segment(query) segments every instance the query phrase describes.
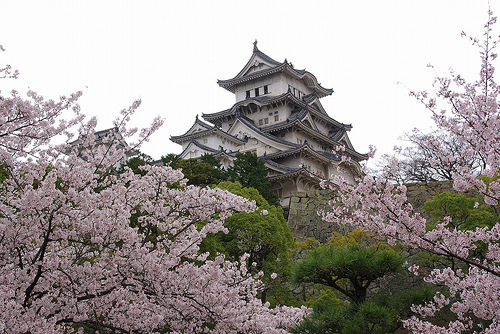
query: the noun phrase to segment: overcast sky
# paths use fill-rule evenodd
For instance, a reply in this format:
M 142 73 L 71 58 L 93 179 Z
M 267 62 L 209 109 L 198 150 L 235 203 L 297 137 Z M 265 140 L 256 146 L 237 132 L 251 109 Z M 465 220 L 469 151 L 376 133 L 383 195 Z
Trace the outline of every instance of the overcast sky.
M 230 79 L 240 71 L 252 54 L 253 42 L 257 38 L 259 50 L 278 61 L 288 60 L 298 69 L 306 69 L 315 75 L 322 86 L 334 89 L 333 94 L 321 100 L 331 118 L 354 125 L 349 135 L 355 148 L 362 153 L 367 152 L 369 143 L 377 146 L 379 153 L 390 153 L 399 136 L 416 127 L 427 133 L 431 127 L 430 114 L 408 95 L 408 89 L 431 89 L 434 73 L 425 66 L 430 62 L 438 73 L 446 74 L 450 67 L 472 80 L 476 79 L 480 64 L 477 49 L 461 36 L 462 31 L 481 38 L 487 17 L 488 1 L 482 0 L 313 1 L 235 1 L 43 1 L 15 1 L 3 2 L 0 23 L 0 43 L 7 51 L 0 53 L 0 64 L 9 63 L 22 72 L 18 80 L 0 80 L 0 89 L 4 95 L 14 88 L 24 92 L 28 87 L 52 99 L 79 90 L 84 91 L 80 103 L 85 114 L 99 116 L 98 129 L 109 128 L 121 109 L 128 107 L 134 100 L 140 98 L 143 103 L 132 122 L 143 127 L 158 114 L 165 118 L 165 124 L 142 150 L 154 158 L 170 153 L 181 153 L 181 147 L 169 141 L 169 136 L 183 134 L 194 122 L 195 116 L 227 109 L 235 102 L 234 95 L 217 85 L 217 79 Z M 499 1 L 491 1 L 491 8 L 495 14 L 500 13 Z

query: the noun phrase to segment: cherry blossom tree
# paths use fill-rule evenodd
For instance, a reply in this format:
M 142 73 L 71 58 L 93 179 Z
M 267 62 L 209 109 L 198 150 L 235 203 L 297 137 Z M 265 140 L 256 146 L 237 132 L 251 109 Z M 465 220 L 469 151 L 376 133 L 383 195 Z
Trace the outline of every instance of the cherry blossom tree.
M 435 131 L 425 134 L 416 129 L 410 133 L 406 133 L 400 138 L 409 145 L 402 149 L 398 155 L 399 164 L 397 173 L 394 180 L 400 183 L 425 182 L 436 182 L 446 180 L 452 180 L 454 171 L 456 166 L 468 165 L 477 175 L 480 174 L 484 165 L 484 161 L 479 153 L 474 151 L 474 155 L 467 157 L 462 156 L 462 152 L 469 148 L 467 143 L 460 141 L 453 135 L 446 131 Z M 384 167 L 386 161 L 392 158 L 389 154 L 381 156 L 381 162 L 377 164 Z M 442 158 L 442 151 L 446 152 L 446 163 L 431 163 L 431 161 L 438 161 Z
M 438 269 L 427 272 L 415 265 L 410 268 L 415 274 L 424 275 L 428 282 L 448 286 L 450 297 L 437 293 L 433 302 L 412 308 L 418 315 L 404 322 L 406 327 L 416 333 L 461 333 L 467 331 L 486 333 L 500 333 L 500 224 L 478 227 L 472 230 L 465 230 L 454 227 L 451 217 L 445 217 L 442 222 L 433 225 L 413 210 L 407 199 L 405 186 L 391 182 L 398 169 L 398 160 L 392 159 L 381 175 L 375 176 L 368 173 L 354 186 L 338 176 L 333 181 L 340 192 L 339 198 L 330 211 L 322 213 L 327 221 L 352 224 L 362 229 L 379 233 L 392 243 L 399 242 L 404 245 L 458 261 L 463 265 Z M 478 81 L 470 83 L 457 73 L 452 72 L 446 77 L 437 77 L 435 83 L 436 91 L 434 96 L 424 92 L 411 92 L 430 112 L 439 129 L 447 131 L 456 139 L 465 144 L 461 154 L 466 162 L 478 154 L 484 159 L 485 165 L 480 178 L 467 163 L 455 166 L 453 173 L 455 191 L 473 191 L 484 197 L 484 202 L 497 210 L 500 198 L 500 112 L 498 104 L 500 89 L 494 79 L 494 69 L 492 62 L 496 57 L 494 50 L 500 40 L 492 37 L 492 27 L 496 19 L 490 11 L 483 42 L 470 37 L 471 43 L 479 48 L 482 62 Z M 444 306 L 450 307 L 457 317 L 442 328 L 425 317 L 433 315 Z M 436 167 L 450 162 L 453 157 L 437 141 L 433 151 L 439 152 L 439 159 L 431 159 L 430 163 Z M 474 258 L 474 251 L 479 243 L 488 247 L 484 257 Z M 447 103 L 447 108 L 439 107 L 442 102 Z
M 149 128 L 139 131 L 127 128 L 126 124 L 141 102 L 136 100 L 115 122 L 116 129 L 128 140 L 134 135 L 140 139 L 122 149 L 113 135 L 102 139 L 97 146 L 94 138 L 96 119 L 84 122 L 77 103 L 80 92 L 56 101 L 46 100 L 30 91 L 27 99 L 14 92 L 9 96 L 0 96 L 0 248 L 0 333 L 84 333 L 286 333 L 288 328 L 297 324 L 308 312 L 307 308 L 271 307 L 256 297 L 262 282 L 249 273 L 244 261 L 232 262 L 221 256 L 207 261 L 208 254 L 199 253 L 199 245 L 207 234 L 226 230 L 222 222 L 235 211 L 252 211 L 256 204 L 223 190 L 188 186 L 181 172 L 167 167 L 143 166 L 144 175 L 136 174 L 128 168 L 118 175 L 112 168 L 125 158 L 127 151 L 136 151 L 163 122 L 156 118 Z M 78 146 L 52 143 L 59 136 L 65 136 L 67 144 L 75 126 L 79 132 Z M 2 72 L 9 77 L 10 66 Z

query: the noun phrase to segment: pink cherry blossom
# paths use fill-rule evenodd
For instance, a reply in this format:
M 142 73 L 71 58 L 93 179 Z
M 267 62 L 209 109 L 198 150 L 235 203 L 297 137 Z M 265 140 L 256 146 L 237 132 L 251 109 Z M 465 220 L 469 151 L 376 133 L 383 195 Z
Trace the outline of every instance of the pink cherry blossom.
M 330 210 L 321 212 L 325 220 L 343 224 L 350 224 L 362 229 L 375 232 L 383 236 L 391 243 L 398 242 L 406 246 L 461 261 L 464 265 L 462 269 L 452 268 L 436 269 L 429 273 L 422 272 L 418 266 L 411 266 L 410 270 L 417 275 L 425 275 L 425 280 L 431 283 L 448 286 L 451 296 L 450 300 L 439 293 L 432 302 L 412 308 L 418 315 L 404 321 L 404 325 L 414 333 L 462 333 L 474 327 L 473 318 L 491 321 L 489 326 L 481 329 L 481 333 L 498 333 L 500 329 L 500 264 L 500 222 L 491 228 L 483 227 L 468 231 L 453 229 L 450 216 L 432 229 L 427 230 L 427 222 L 419 213 L 415 212 L 406 195 L 406 186 L 391 183 L 398 167 L 398 161 L 394 157 L 383 170 L 381 176 L 368 173 L 355 184 L 351 184 L 338 175 L 331 182 L 323 184 L 339 191 L 339 198 L 332 203 Z M 455 191 L 472 190 L 484 196 L 485 203 L 497 208 L 500 198 L 500 115 L 499 103 L 500 88 L 494 80 L 494 68 L 491 63 L 496 57 L 493 51 L 499 40 L 493 39 L 491 30 L 496 18 L 489 12 L 489 20 L 485 26 L 484 43 L 472 38 L 473 44 L 479 47 L 482 64 L 478 81 L 469 84 L 458 74 L 451 72 L 449 77 L 437 77 L 435 84 L 437 90 L 433 98 L 426 92 L 410 92 L 430 111 L 438 127 L 451 133 L 454 137 L 470 146 L 461 154 L 465 157 L 471 156 L 471 149 L 483 157 L 485 166 L 483 174 L 490 179 L 479 178 L 465 164 L 456 168 L 453 173 Z M 425 319 L 448 304 L 458 318 L 444 327 L 436 325 Z M 430 162 L 435 165 L 449 163 L 448 153 L 440 147 L 439 142 L 429 142 L 429 148 L 434 150 L 439 158 Z M 470 251 L 475 249 L 478 241 L 488 244 L 488 251 L 482 259 L 472 257 Z M 449 109 L 438 109 L 439 101 L 445 101 Z
M 0 96 L 0 329 L 3 333 L 63 333 L 80 332 L 85 327 L 97 333 L 131 332 L 138 333 L 170 332 L 177 333 L 284 333 L 309 313 L 309 309 L 280 306 L 272 308 L 256 297 L 262 286 L 259 275 L 251 276 L 244 262 L 229 262 L 221 255 L 212 260 L 199 252 L 199 244 L 209 233 L 228 232 L 222 223 L 235 211 L 254 211 L 256 204 L 223 190 L 188 186 L 181 172 L 168 167 L 144 166 L 145 176 L 140 176 L 127 169 L 122 175 L 115 173 L 114 168 L 127 154 L 139 148 L 162 123 L 161 119 L 155 119 L 150 127 L 139 131 L 127 128 L 126 123 L 139 105 L 140 100 L 124 111 L 114 125 L 130 144 L 123 149 L 114 137 L 105 138 L 97 145 L 95 139 L 95 118 L 85 123 L 76 103 L 80 93 L 61 98 L 58 102 L 44 99 L 32 91 L 26 100 L 14 92 L 8 97 Z M 77 146 L 70 146 L 72 128 L 79 125 L 80 140 Z M 67 136 L 66 144 L 52 144 L 56 136 Z M 130 136 L 135 134 L 137 139 L 133 142 Z

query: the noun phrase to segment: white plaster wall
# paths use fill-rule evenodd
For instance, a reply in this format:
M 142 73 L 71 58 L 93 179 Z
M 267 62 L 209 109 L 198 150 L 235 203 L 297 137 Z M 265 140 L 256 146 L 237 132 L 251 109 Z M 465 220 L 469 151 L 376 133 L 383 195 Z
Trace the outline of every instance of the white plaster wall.
M 329 130 L 330 132 L 330 127 L 325 126 L 325 124 L 321 122 L 316 122 L 316 125 L 319 131 L 326 136 L 328 136 Z
M 306 139 L 309 143 L 310 138 L 302 133 L 294 132 L 292 132 L 291 135 L 288 140 L 293 143 L 300 145 L 302 145 Z
M 246 91 L 250 89 L 250 97 L 255 97 L 255 88 L 260 88 L 260 96 L 266 95 L 275 96 L 281 94 L 280 79 L 280 75 L 274 74 L 259 79 L 237 85 L 235 88 L 235 96 L 236 102 L 242 101 L 246 99 Z M 269 85 L 269 90 L 268 94 L 264 94 L 263 89 L 264 85 Z
M 296 79 L 289 76 L 285 74 L 281 74 L 280 79 L 281 79 L 281 83 L 280 85 L 283 93 L 288 91 L 288 86 L 290 85 L 291 87 L 296 89 L 296 92 L 300 91 L 305 95 L 310 94 L 314 91 L 313 90 L 305 85 L 301 79 Z M 297 98 L 299 97 L 298 93 L 296 93 Z M 292 92 L 293 94 L 293 90 L 292 88 Z
M 258 127 L 266 127 L 286 120 L 286 106 L 279 106 L 281 107 L 268 109 L 267 107 L 262 108 L 260 111 L 247 115 L 248 118 L 254 121 L 254 124 Z M 275 121 L 275 113 L 277 110 L 278 120 L 279 121 Z M 267 123 L 264 121 L 267 117 Z M 262 125 L 260 121 L 260 120 L 262 120 Z

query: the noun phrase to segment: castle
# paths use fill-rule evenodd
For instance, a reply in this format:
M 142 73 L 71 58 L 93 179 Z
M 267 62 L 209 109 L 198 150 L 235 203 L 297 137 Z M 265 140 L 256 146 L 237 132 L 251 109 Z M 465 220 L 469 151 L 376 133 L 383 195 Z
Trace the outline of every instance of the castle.
M 238 152 L 252 151 L 265 162 L 273 190 L 278 194 L 282 207 L 288 207 L 292 193 L 319 189 L 319 183 L 329 176 L 340 173 L 353 182 L 355 176 L 360 174 L 360 162 L 369 157 L 356 151 L 350 141 L 347 132 L 351 130 L 352 125 L 341 123 L 330 117 L 321 104 L 320 99 L 332 94 L 333 90 L 324 88 L 311 72 L 295 69 L 289 61 L 278 62 L 259 50 L 255 40 L 252 54 L 247 63 L 234 78 L 218 81 L 219 86 L 234 94 L 237 101 L 231 108 L 214 113 L 202 114 L 203 121 L 196 116 L 194 123 L 188 131 L 181 135 L 171 136 L 170 140 L 183 146 L 183 150 L 179 157 L 183 159 L 196 158 L 208 153 L 218 158 L 226 168 L 230 165 Z M 344 153 L 351 158 L 346 161 L 333 152 L 341 145 L 345 148 Z

